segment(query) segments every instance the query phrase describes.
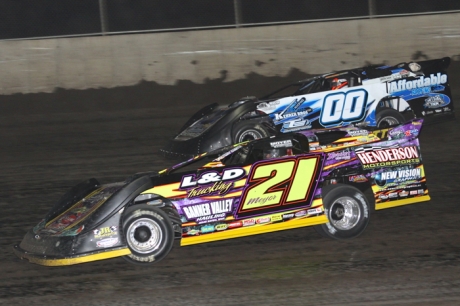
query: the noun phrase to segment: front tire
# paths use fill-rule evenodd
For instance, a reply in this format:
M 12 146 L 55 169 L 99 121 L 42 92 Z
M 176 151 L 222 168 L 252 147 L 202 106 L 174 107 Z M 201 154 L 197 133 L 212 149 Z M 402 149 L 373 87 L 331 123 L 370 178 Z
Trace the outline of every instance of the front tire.
M 398 125 L 404 123 L 405 119 L 403 115 L 401 113 L 394 109 L 390 108 L 382 108 L 377 111 L 376 117 L 377 125 L 378 128 L 387 128 Z
M 127 245 L 132 254 L 122 257 L 126 260 L 131 263 L 144 265 L 159 261 L 168 255 L 174 243 L 174 231 L 170 220 L 166 213 L 159 209 L 151 207 L 147 205 L 138 205 L 128 208 L 123 223 L 123 231 Z
M 346 185 L 336 185 L 325 194 L 323 201 L 325 212 L 329 222 L 321 225 L 315 226 L 316 231 L 325 237 L 341 240 L 354 238 L 362 234 L 369 222 L 370 214 L 370 206 L 368 200 L 362 192 L 356 188 Z

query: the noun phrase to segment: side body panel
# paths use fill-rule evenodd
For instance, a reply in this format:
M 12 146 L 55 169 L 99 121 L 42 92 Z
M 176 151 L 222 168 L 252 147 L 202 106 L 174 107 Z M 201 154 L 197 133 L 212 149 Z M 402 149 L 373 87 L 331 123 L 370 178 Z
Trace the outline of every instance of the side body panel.
M 454 111 L 448 76 L 441 68 L 433 68 L 424 74 L 415 74 L 401 68 L 391 70 L 392 74 L 384 77 L 369 79 L 364 79 L 361 85 L 334 90 L 330 90 L 302 95 L 285 97 L 266 103 L 258 104 L 258 110 L 269 115 L 275 125 L 280 126 L 280 131 L 284 133 L 315 128 L 327 128 L 345 126 L 352 124 L 360 124 L 371 127 L 377 125 L 376 117 L 379 107 L 390 107 L 400 112 L 413 111 L 413 117 L 420 118 L 424 117 L 431 119 L 440 115 L 452 115 Z
M 239 237 L 273 231 L 323 223 L 327 221 L 322 208 L 322 203 L 317 183 L 321 174 L 323 159 L 323 154 L 306 154 L 257 162 L 251 165 L 238 167 L 218 167 L 184 175 L 180 182 L 155 187 L 143 193 L 154 193 L 171 200 L 176 207 L 181 217 L 183 232 L 181 245 L 185 245 Z
M 429 200 L 428 191 L 417 137 L 421 126 L 421 121 L 414 121 L 385 133 L 388 139 L 383 141 L 375 134 L 366 130 L 350 130 L 346 136 L 326 145 L 315 142 L 312 136 L 314 131 L 304 133 L 311 137 L 310 148 L 311 153 L 260 161 L 250 165 L 225 167 L 218 163 L 212 168 L 204 168 L 194 172 L 183 173 L 179 181 L 154 187 L 144 192 L 159 195 L 170 200 L 176 207 L 182 220 L 182 236 L 181 245 L 186 245 L 213 241 L 293 228 L 326 223 L 322 199 L 322 188 L 324 184 L 343 183 L 372 190 L 376 210 L 386 208 Z

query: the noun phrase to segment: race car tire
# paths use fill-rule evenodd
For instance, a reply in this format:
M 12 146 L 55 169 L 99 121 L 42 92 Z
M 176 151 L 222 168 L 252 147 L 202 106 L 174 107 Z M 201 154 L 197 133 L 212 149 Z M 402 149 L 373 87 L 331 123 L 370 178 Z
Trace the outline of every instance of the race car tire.
M 233 129 L 233 143 L 241 143 L 241 142 L 253 140 L 267 137 L 270 135 L 267 129 L 259 123 L 256 123 L 250 120 L 248 121 L 243 121 L 236 123 Z
M 341 240 L 351 239 L 360 235 L 365 229 L 369 222 L 371 209 L 368 201 L 366 197 L 361 191 L 354 187 L 346 185 L 338 184 L 329 189 L 323 199 L 325 213 L 329 221 L 327 223 L 315 226 L 315 230 L 320 234 L 325 237 Z
M 405 119 L 403 115 L 401 113 L 394 109 L 390 108 L 382 108 L 377 111 L 376 117 L 377 125 L 378 128 L 386 128 L 398 125 L 404 123 Z
M 170 220 L 166 213 L 160 209 L 151 207 L 147 205 L 137 205 L 127 209 L 123 223 L 123 231 L 126 242 L 131 254 L 123 257 L 126 260 L 131 263 L 143 265 L 150 264 L 159 261 L 168 255 L 174 243 L 174 231 Z

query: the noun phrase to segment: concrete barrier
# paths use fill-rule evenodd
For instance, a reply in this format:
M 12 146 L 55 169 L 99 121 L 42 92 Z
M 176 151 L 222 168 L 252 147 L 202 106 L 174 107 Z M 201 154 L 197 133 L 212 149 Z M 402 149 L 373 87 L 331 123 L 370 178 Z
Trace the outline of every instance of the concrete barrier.
M 309 75 L 361 66 L 370 63 L 397 63 L 403 61 L 451 56 L 455 60 L 460 60 L 460 13 L 343 21 L 228 29 L 90 37 L 11 41 L 0 41 L 0 94 L 52 92 L 57 88 L 72 89 L 109 88 L 134 85 L 142 81 L 153 81 L 160 84 L 171 85 L 180 80 L 187 80 L 197 83 L 202 83 L 209 79 L 224 78 L 226 82 L 241 79 L 251 72 L 266 76 L 285 76 L 293 67 Z

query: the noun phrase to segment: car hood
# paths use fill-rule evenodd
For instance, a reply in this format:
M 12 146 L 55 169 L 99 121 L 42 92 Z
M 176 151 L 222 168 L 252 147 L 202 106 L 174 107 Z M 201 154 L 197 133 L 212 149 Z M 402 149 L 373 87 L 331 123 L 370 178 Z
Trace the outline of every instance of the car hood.
M 66 210 L 55 217 L 51 219 L 44 218 L 33 230 L 35 234 L 39 235 L 62 236 L 72 236 L 81 232 L 85 227 L 85 221 L 116 192 L 122 188 L 125 184 L 123 183 L 114 183 L 101 186 L 94 191 L 90 192 Z

